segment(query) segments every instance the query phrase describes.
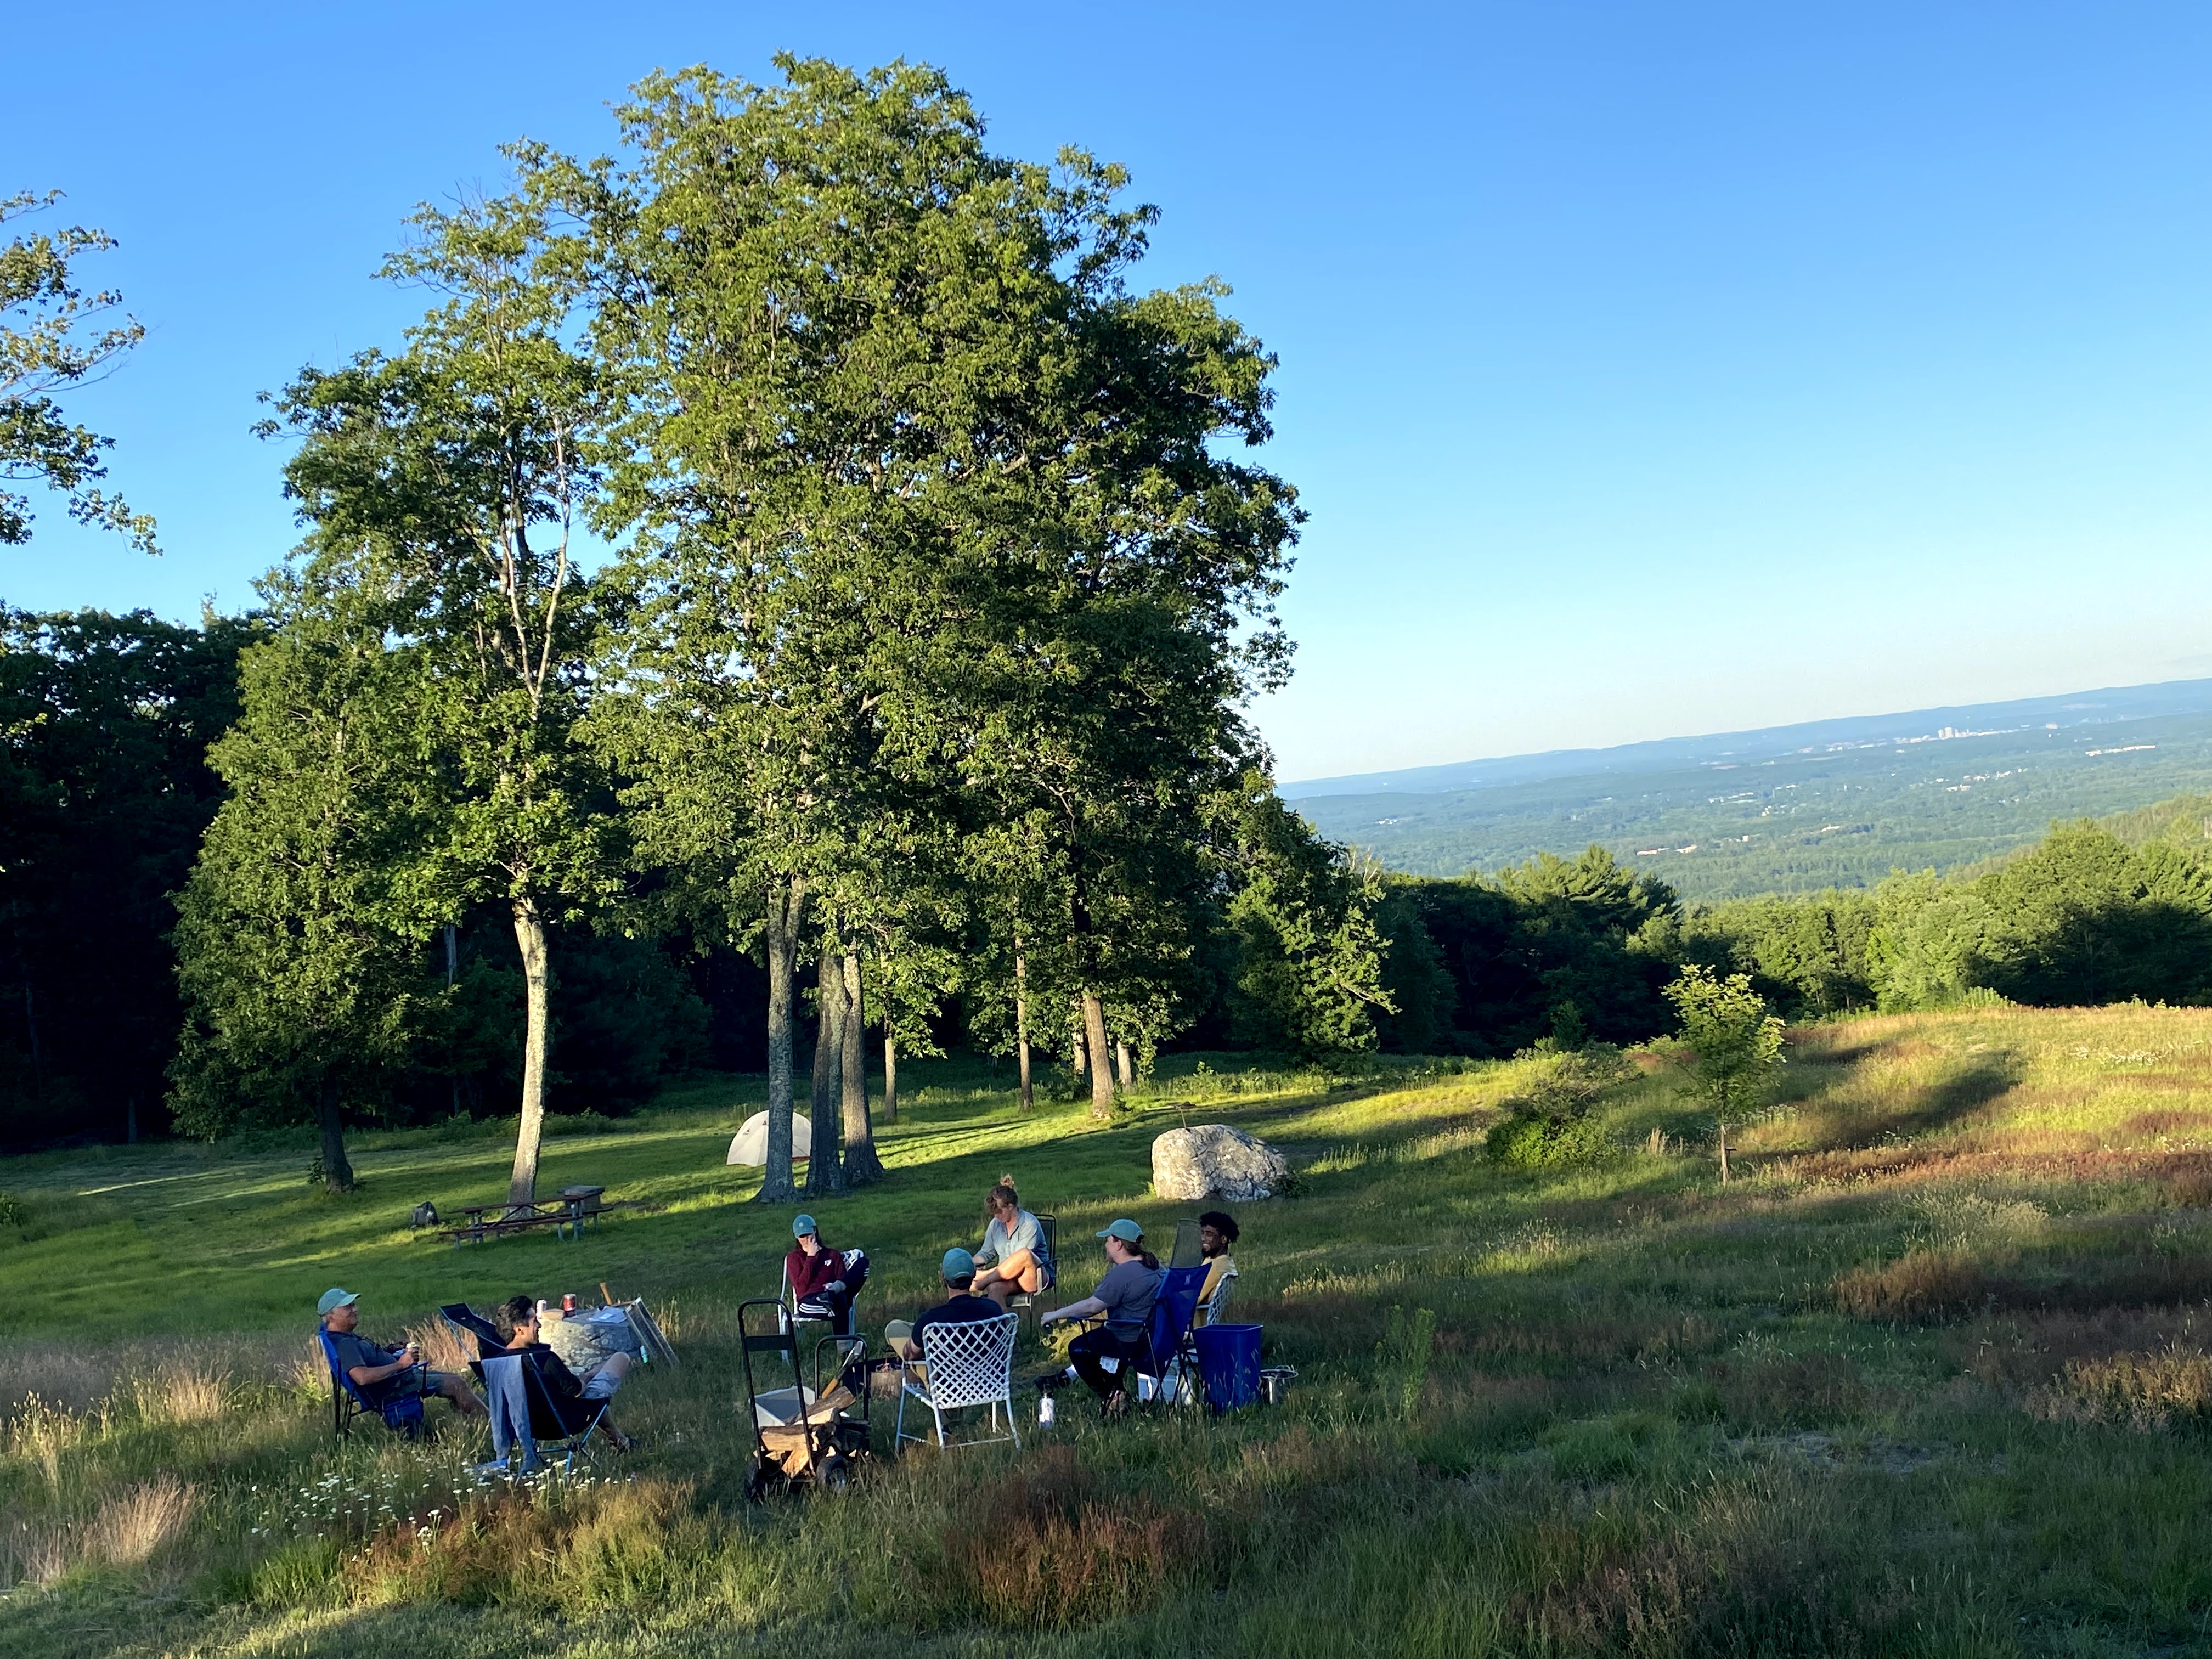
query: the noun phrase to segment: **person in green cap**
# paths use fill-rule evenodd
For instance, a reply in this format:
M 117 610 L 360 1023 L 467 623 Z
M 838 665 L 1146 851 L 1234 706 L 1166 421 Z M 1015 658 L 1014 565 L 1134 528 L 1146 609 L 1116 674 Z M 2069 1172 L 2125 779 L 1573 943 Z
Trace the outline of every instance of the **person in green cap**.
M 910 1362 L 923 1359 L 922 1335 L 933 1324 L 975 1322 L 999 1318 L 1004 1311 L 992 1299 L 972 1294 L 976 1269 L 972 1255 L 965 1249 L 955 1248 L 945 1252 L 940 1263 L 940 1277 L 947 1294 L 945 1301 L 920 1314 L 913 1322 L 893 1321 L 886 1328 L 887 1344 L 896 1355 Z
M 1144 1352 L 1144 1333 L 1158 1297 L 1161 1273 L 1158 1259 L 1144 1247 L 1144 1231 L 1132 1219 L 1118 1218 L 1097 1233 L 1110 1266 L 1091 1296 L 1042 1316 L 1041 1325 L 1064 1320 L 1103 1319 L 1106 1322 L 1076 1336 L 1068 1351 L 1076 1372 L 1100 1398 L 1105 1415 L 1121 1417 L 1127 1410 L 1130 1362 Z
M 387 1349 L 357 1334 L 359 1294 L 334 1287 L 324 1292 L 317 1305 L 320 1324 L 339 1364 L 368 1405 L 379 1407 L 410 1395 L 438 1395 L 446 1399 L 465 1415 L 483 1416 L 487 1410 L 460 1374 L 432 1370 L 422 1364 L 419 1346 L 411 1340 L 398 1351 Z

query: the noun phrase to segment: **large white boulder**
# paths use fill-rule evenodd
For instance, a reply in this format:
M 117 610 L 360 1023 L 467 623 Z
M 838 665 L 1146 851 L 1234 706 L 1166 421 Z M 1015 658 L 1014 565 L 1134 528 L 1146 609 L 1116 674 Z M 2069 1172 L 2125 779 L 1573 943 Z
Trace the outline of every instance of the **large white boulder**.
M 1155 1194 L 1163 1199 L 1193 1201 L 1217 1198 L 1235 1202 L 1268 1198 L 1282 1188 L 1291 1173 L 1288 1160 L 1280 1152 L 1240 1129 L 1223 1123 L 1176 1128 L 1158 1136 L 1152 1144 L 1152 1184 Z
M 749 1117 L 732 1140 L 725 1163 L 729 1165 L 761 1167 L 766 1164 L 769 1115 L 764 1109 Z M 794 1113 L 793 1121 L 793 1157 L 794 1161 L 811 1160 L 811 1121 L 805 1115 Z

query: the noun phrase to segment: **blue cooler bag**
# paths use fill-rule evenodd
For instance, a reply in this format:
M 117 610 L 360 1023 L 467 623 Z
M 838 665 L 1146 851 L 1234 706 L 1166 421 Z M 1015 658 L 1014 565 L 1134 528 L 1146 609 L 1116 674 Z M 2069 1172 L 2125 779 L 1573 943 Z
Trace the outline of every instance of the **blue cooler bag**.
M 1256 1324 L 1224 1324 L 1202 1327 L 1194 1333 L 1201 1379 L 1209 1401 L 1215 1411 L 1227 1411 L 1254 1403 L 1259 1399 L 1262 1328 Z

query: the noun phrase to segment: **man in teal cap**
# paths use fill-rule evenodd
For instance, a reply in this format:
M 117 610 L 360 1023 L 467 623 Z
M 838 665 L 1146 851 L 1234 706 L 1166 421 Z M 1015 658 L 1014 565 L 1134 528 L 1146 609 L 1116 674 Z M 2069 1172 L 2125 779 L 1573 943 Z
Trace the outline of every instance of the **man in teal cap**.
M 887 1342 L 895 1353 L 906 1359 L 917 1362 L 925 1357 L 921 1340 L 925 1333 L 933 1324 L 967 1322 L 999 1318 L 1004 1312 L 991 1299 L 973 1294 L 972 1288 L 976 1269 L 973 1256 L 967 1249 L 957 1247 L 945 1252 L 940 1262 L 940 1277 L 948 1296 L 944 1302 L 920 1314 L 913 1322 L 893 1321 L 886 1328 Z
M 422 1364 L 418 1345 L 410 1340 L 398 1351 L 389 1350 L 357 1334 L 359 1294 L 334 1287 L 323 1293 L 317 1304 L 320 1325 L 340 1365 L 368 1404 L 377 1407 L 410 1395 L 437 1395 L 447 1400 L 465 1415 L 483 1415 L 486 1409 L 460 1374 L 432 1370 Z
M 1092 1295 L 1041 1316 L 1041 1325 L 1063 1320 L 1104 1319 L 1105 1324 L 1077 1335 L 1068 1350 L 1076 1371 L 1099 1397 L 1107 1417 L 1118 1417 L 1127 1410 L 1130 1363 L 1146 1351 L 1145 1332 L 1157 1299 L 1162 1274 L 1158 1259 L 1144 1248 L 1144 1231 L 1132 1219 L 1118 1218 L 1097 1233 L 1110 1266 Z

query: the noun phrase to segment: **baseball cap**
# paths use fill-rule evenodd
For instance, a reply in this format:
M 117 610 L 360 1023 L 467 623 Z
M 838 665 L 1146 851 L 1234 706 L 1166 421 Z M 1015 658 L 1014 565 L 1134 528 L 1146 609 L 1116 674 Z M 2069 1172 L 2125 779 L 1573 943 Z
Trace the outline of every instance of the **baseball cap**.
M 944 1253 L 941 1262 L 941 1278 L 948 1282 L 963 1278 L 970 1277 L 976 1272 L 973 1255 L 964 1248 L 955 1247 Z
M 795 1239 L 817 1234 L 817 1228 L 815 1219 L 811 1214 L 800 1213 L 793 1221 L 793 1234 Z
M 1136 1243 L 1141 1241 L 1144 1236 L 1142 1229 L 1132 1220 L 1126 1218 L 1117 1218 L 1094 1236 L 1098 1238 L 1116 1237 L 1126 1243 Z
M 357 1301 L 359 1293 L 349 1291 L 334 1287 L 323 1293 L 318 1303 L 318 1317 L 325 1317 L 338 1307 L 352 1304 Z

